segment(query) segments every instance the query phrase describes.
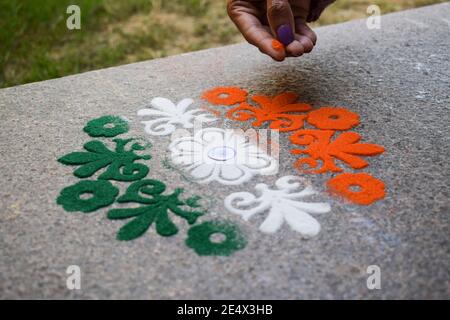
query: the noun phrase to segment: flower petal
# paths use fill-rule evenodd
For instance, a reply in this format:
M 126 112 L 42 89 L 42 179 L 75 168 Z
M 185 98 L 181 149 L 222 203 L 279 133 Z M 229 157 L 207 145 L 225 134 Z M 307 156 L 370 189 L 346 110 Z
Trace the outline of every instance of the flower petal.
M 157 97 L 153 99 L 152 98 L 151 105 L 155 108 L 175 115 L 177 110 L 175 104 L 171 101 L 169 99 L 160 97 Z
M 292 228 L 294 230 L 300 233 L 303 237 L 308 238 L 315 236 L 320 232 L 321 227 L 317 220 L 305 212 L 300 210 L 296 210 L 287 206 L 283 210 L 284 216 L 287 222 Z
M 235 165 L 225 164 L 220 166 L 220 177 L 230 181 L 237 180 L 241 178 L 246 175 L 246 171 L 237 165 Z
M 264 221 L 260 226 L 259 228 L 262 232 L 269 233 L 273 233 L 277 231 L 281 226 L 283 222 L 283 216 L 282 212 L 277 209 L 279 208 L 271 208 L 267 217 Z
M 193 169 L 190 173 L 194 178 L 199 179 L 206 179 L 210 177 L 214 173 L 216 166 L 216 164 L 200 164 L 200 165 Z

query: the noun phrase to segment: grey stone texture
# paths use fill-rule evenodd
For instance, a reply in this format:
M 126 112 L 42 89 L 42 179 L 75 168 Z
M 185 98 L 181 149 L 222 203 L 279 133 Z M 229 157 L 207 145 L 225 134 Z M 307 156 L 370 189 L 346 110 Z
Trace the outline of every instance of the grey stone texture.
M 450 4 L 446 3 L 382 16 L 380 30 L 369 30 L 364 20 L 317 28 L 318 44 L 311 54 L 276 63 L 248 44 L 240 44 L 91 72 L 48 81 L 0 90 L 1 139 L 0 232 L 0 298 L 67 299 L 111 299 L 122 298 L 145 299 L 242 299 L 426 299 L 450 297 L 449 151 L 450 59 Z M 286 91 L 299 92 L 302 101 L 318 106 L 343 106 L 361 115 L 361 124 L 355 129 L 366 141 L 383 145 L 387 151 L 382 155 L 369 159 L 369 167 L 363 170 L 384 181 L 387 187 L 387 198 L 369 206 L 351 205 L 322 193 L 317 199 L 331 201 L 332 212 L 317 217 L 323 229 L 314 239 L 304 240 L 287 226 L 272 236 L 257 231 L 261 216 L 248 222 L 224 210 L 223 200 L 229 193 L 246 190 L 253 192 L 256 183 L 272 184 L 279 176 L 296 173 L 292 166 L 296 158 L 289 153 L 290 145 L 287 133 L 280 133 L 280 173 L 275 176 L 257 176 L 241 186 L 223 186 L 216 183 L 192 184 L 178 171 L 167 167 L 169 137 L 146 136 L 136 112 L 158 95 L 176 101 L 190 96 L 199 106 L 201 93 L 206 89 L 221 86 L 240 86 L 250 91 L 272 95 Z M 186 189 L 186 195 L 196 194 L 203 197 L 210 213 L 199 221 L 220 218 L 237 222 L 248 237 L 248 247 L 228 257 L 199 257 L 184 244 L 188 227 L 184 220 L 175 220 L 180 229 L 178 235 L 167 238 L 158 236 L 153 228 L 136 241 L 122 242 L 115 240 L 116 233 L 125 221 L 108 221 L 105 209 L 89 214 L 65 212 L 55 201 L 61 189 L 78 181 L 72 174 L 73 169 L 56 162 L 58 157 L 81 148 L 90 139 L 82 130 L 87 121 L 106 114 L 126 116 L 131 122 L 130 136 L 144 137 L 153 143 L 150 175 L 166 182 L 170 191 L 179 186 Z M 69 291 L 66 287 L 66 267 L 79 264 L 82 272 L 82 290 Z M 368 291 L 366 267 L 377 264 L 381 269 L 382 289 Z M 307 175 L 308 179 L 322 192 L 329 175 Z M 250 124 L 223 119 L 213 126 L 250 128 Z M 114 183 L 122 188 L 126 183 Z

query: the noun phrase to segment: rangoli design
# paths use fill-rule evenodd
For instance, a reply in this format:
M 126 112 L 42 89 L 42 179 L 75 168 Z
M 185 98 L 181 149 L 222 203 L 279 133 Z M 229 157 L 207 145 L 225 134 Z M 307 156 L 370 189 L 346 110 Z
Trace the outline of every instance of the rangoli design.
M 335 177 L 328 181 L 328 187 L 330 191 L 337 194 L 355 203 L 363 205 L 368 205 L 385 197 L 385 188 L 384 184 L 381 180 L 377 179 L 366 173 L 344 173 Z
M 291 143 L 304 148 L 293 148 L 290 153 L 303 156 L 294 163 L 294 168 L 304 173 L 312 173 L 317 174 L 343 172 L 343 168 L 337 164 L 336 160 L 343 162 L 350 168 L 358 170 L 367 167 L 369 163 L 363 157 L 379 155 L 385 151 L 383 147 L 376 144 L 360 143 L 361 137 L 357 132 L 336 132 L 354 128 L 361 122 L 358 114 L 342 107 L 324 106 L 314 109 L 310 104 L 297 102 L 298 95 L 290 92 L 281 93 L 272 98 L 262 95 L 250 96 L 250 100 L 257 105 L 246 102 L 249 96 L 247 91 L 236 87 L 219 87 L 205 92 L 201 97 L 213 105 L 232 106 L 225 113 L 226 117 L 232 120 L 241 121 L 252 120 L 252 126 L 259 127 L 267 123 L 270 129 L 277 129 L 281 132 L 286 131 L 292 131 L 290 138 Z M 372 200 L 363 201 L 357 200 L 357 191 L 347 192 L 345 187 L 340 188 L 334 187 L 332 193 L 337 194 L 346 199 L 362 205 L 368 205 L 384 197 L 384 193 L 379 193 L 379 197 L 367 198 Z M 382 186 L 384 191 L 384 182 L 377 180 Z M 313 129 L 307 128 L 307 125 L 314 127 Z M 334 180 L 330 180 L 332 186 Z
M 356 126 L 360 123 L 359 115 L 348 110 L 344 108 L 332 107 L 322 107 L 308 113 L 307 122 L 312 125 L 319 129 L 328 130 L 347 130 L 352 128 Z
M 88 152 L 73 152 L 61 157 L 58 161 L 66 165 L 79 165 L 80 167 L 74 171 L 74 175 L 80 178 L 85 178 L 90 177 L 98 171 L 104 168 L 108 168 L 99 177 L 98 179 L 124 181 L 134 181 L 145 177 L 149 171 L 148 167 L 140 163 L 134 162 L 141 159 L 146 160 L 151 159 L 150 155 L 139 155 L 135 152 L 146 149 L 138 142 L 133 142 L 127 151 L 126 146 L 135 139 L 113 139 L 116 146 L 114 151 L 110 150 L 104 143 L 98 140 L 90 141 L 84 145 L 84 149 Z
M 262 151 L 253 143 L 246 141 L 246 137 L 236 133 L 232 130 L 226 130 L 218 128 L 208 128 L 199 131 L 193 136 L 179 138 L 173 141 L 169 146 L 171 153 L 172 162 L 181 167 L 188 172 L 194 181 L 201 183 L 208 183 L 214 181 L 227 185 L 236 185 L 247 181 L 256 174 L 268 175 L 273 174 L 277 171 L 278 165 L 276 160 Z
M 168 135 L 174 132 L 178 125 L 186 129 L 193 128 L 194 121 L 198 121 L 206 123 L 216 121 L 217 118 L 205 112 L 201 109 L 194 109 L 187 111 L 188 107 L 195 102 L 191 99 L 182 99 L 176 106 L 173 102 L 166 98 L 159 97 L 152 99 L 151 104 L 152 108 L 146 108 L 138 111 L 138 116 L 154 118 L 155 119 L 142 121 L 145 126 L 145 132 L 151 135 Z
M 201 206 L 197 203 L 199 197 L 192 197 L 185 200 L 180 200 L 179 197 L 183 191 L 182 189 L 176 189 L 173 193 L 166 195 L 161 194 L 166 190 L 165 184 L 157 180 L 146 179 L 135 182 L 129 186 L 125 194 L 118 198 L 116 202 L 123 203 L 137 203 L 143 205 L 138 207 L 118 209 L 113 209 L 108 212 L 108 219 L 124 219 L 135 218 L 121 228 L 117 236 L 118 240 L 132 240 L 140 236 L 148 230 L 150 226 L 154 223 L 158 234 L 162 236 L 171 236 L 177 233 L 178 229 L 169 217 L 168 211 L 184 219 L 190 224 L 195 223 L 198 217 L 204 214 L 204 211 L 194 211 Z
M 248 92 L 240 88 L 236 87 L 218 87 L 211 90 L 205 91 L 202 96 L 203 99 L 214 105 L 222 105 L 229 106 L 246 101 L 248 94 Z
M 188 232 L 188 237 L 186 241 L 187 246 L 195 250 L 198 255 L 218 255 L 227 256 L 237 250 L 244 248 L 246 244 L 246 241 L 238 227 L 234 224 L 224 221 L 208 221 L 191 228 Z M 220 235 L 224 237 L 219 243 L 210 238 L 215 235 Z
M 347 132 L 338 134 L 337 138 L 332 141 L 332 137 L 335 135 L 335 131 L 329 130 L 315 130 L 306 129 L 297 131 L 290 136 L 290 140 L 293 144 L 301 146 L 307 146 L 303 149 L 292 149 L 291 154 L 308 155 L 309 157 L 300 159 L 293 165 L 300 170 L 305 170 L 305 166 L 317 170 L 309 171 L 314 173 L 337 172 L 341 172 L 344 170 L 336 165 L 335 158 L 345 163 L 353 169 L 360 169 L 368 166 L 368 162 L 360 157 L 363 156 L 374 156 L 384 152 L 384 148 L 375 144 L 359 143 L 361 136 L 355 132 Z M 322 166 L 317 169 L 318 163 L 317 159 L 321 161 Z
M 233 193 L 226 197 L 224 202 L 225 206 L 230 212 L 240 215 L 246 220 L 257 214 L 261 214 L 267 212 L 267 217 L 258 229 L 265 233 L 274 233 L 280 229 L 284 221 L 294 230 L 300 233 L 303 237 L 307 238 L 312 237 L 318 234 L 320 230 L 320 225 L 316 219 L 311 216 L 311 214 L 327 213 L 331 210 L 329 203 L 313 202 L 305 202 L 303 199 L 316 193 L 310 185 L 301 190 L 301 185 L 302 179 L 296 176 L 285 176 L 278 179 L 275 184 L 276 189 L 271 189 L 268 185 L 262 183 L 255 186 L 258 196 L 248 192 L 241 192 Z
M 129 128 L 128 122 L 124 119 L 120 117 L 108 115 L 89 121 L 83 130 L 87 133 L 92 137 L 114 137 L 120 134 L 128 132 Z
M 226 256 L 244 248 L 247 242 L 240 228 L 229 220 L 214 220 L 200 221 L 209 214 L 200 204 L 198 196 L 183 197 L 183 189 L 177 188 L 167 192 L 166 182 L 148 177 L 150 170 L 145 162 L 150 159 L 149 146 L 134 138 L 113 138 L 129 131 L 129 121 L 122 117 L 107 115 L 88 122 L 83 129 L 89 136 L 104 140 L 92 140 L 84 143 L 84 151 L 71 152 L 57 160 L 64 165 L 79 166 L 73 172 L 75 176 L 83 180 L 62 189 L 56 201 L 65 211 L 89 213 L 116 204 L 121 206 L 108 209 L 107 218 L 111 220 L 127 220 L 117 233 L 117 240 L 128 241 L 142 237 L 153 225 L 157 234 L 166 237 L 173 236 L 179 232 L 179 227 L 173 221 L 185 220 L 189 226 L 185 240 L 185 245 L 201 256 L 215 255 Z M 253 127 L 267 126 L 281 132 L 290 132 L 291 153 L 299 156 L 293 166 L 304 173 L 320 174 L 325 173 L 336 174 L 327 182 L 328 192 L 360 205 L 369 205 L 385 197 L 386 189 L 383 182 L 367 173 L 356 173 L 344 172 L 347 168 L 358 170 L 368 167 L 369 163 L 364 157 L 375 156 L 383 153 L 385 149 L 377 144 L 363 143 L 361 135 L 351 130 L 360 124 L 359 115 L 342 107 L 324 106 L 314 109 L 311 104 L 298 102 L 299 96 L 292 92 L 284 92 L 272 97 L 263 95 L 249 95 L 248 91 L 237 87 L 219 87 L 205 91 L 200 97 L 213 106 L 224 106 L 230 109 L 203 107 L 188 110 L 195 100 L 189 98 L 183 99 L 177 104 L 166 98 L 159 97 L 152 99 L 150 107 L 138 111 L 137 115 L 143 117 L 144 131 L 150 135 L 159 136 L 173 134 L 178 127 L 186 129 L 193 128 L 196 121 L 208 123 L 215 121 L 221 114 L 234 121 L 250 121 Z M 168 147 L 172 162 L 187 172 L 194 182 L 203 183 L 215 182 L 230 186 L 239 185 L 258 175 L 274 175 L 278 169 L 278 161 L 263 151 L 242 132 L 212 127 L 200 130 L 192 136 L 177 137 Z M 224 200 L 224 208 L 248 221 L 255 216 L 265 216 L 259 228 L 263 233 L 275 233 L 285 224 L 305 238 L 316 236 L 321 228 L 317 219 L 318 215 L 330 212 L 331 208 L 328 202 L 316 202 L 308 197 L 318 194 L 298 176 L 288 174 L 275 181 L 275 188 L 261 182 L 255 185 L 255 194 L 245 191 L 231 193 Z M 131 183 L 120 196 L 118 182 Z
M 244 236 L 238 227 L 230 222 L 214 220 L 195 225 L 198 218 L 206 214 L 206 210 L 202 208 L 198 202 L 201 197 L 193 196 L 186 199 L 181 199 L 182 189 L 177 187 L 172 193 L 165 194 L 166 186 L 164 182 L 152 179 L 144 179 L 150 171 L 145 164 L 133 162 L 137 160 L 150 160 L 150 155 L 138 155 L 138 151 L 146 150 L 151 146 L 148 142 L 141 144 L 137 138 L 117 139 L 112 140 L 116 145 L 115 151 L 110 150 L 103 141 L 96 140 L 90 141 L 83 146 L 87 152 L 73 152 L 57 160 L 64 164 L 81 166 L 73 173 L 79 178 L 91 177 L 101 169 L 107 167 L 106 171 L 99 175 L 97 180 L 83 180 L 73 185 L 62 189 L 56 201 L 60 205 L 68 212 L 80 212 L 89 213 L 111 205 L 116 202 L 122 204 L 138 204 L 138 207 L 116 208 L 108 210 L 107 217 L 112 220 L 131 219 L 118 232 L 116 239 L 126 241 L 133 240 L 143 235 L 153 224 L 159 235 L 167 237 L 178 233 L 178 228 L 170 219 L 169 214 L 173 214 L 187 221 L 188 225 L 194 225 L 189 229 L 186 245 L 191 248 L 199 255 L 228 255 L 245 247 L 246 241 Z M 125 129 L 123 118 L 112 116 L 105 116 L 88 122 L 84 129 L 89 135 L 97 137 L 113 137 L 128 131 L 128 122 Z M 120 189 L 107 180 L 127 181 L 134 181 L 123 195 L 118 197 Z M 216 234 L 222 234 L 225 238 L 218 241 L 212 241 L 207 235 L 212 236 Z M 109 131 L 114 128 L 114 132 Z
M 99 180 L 94 181 L 84 180 L 63 189 L 57 199 L 57 203 L 63 206 L 64 209 L 69 212 L 74 212 L 78 211 L 87 213 L 92 212 L 100 208 L 111 205 L 115 200 L 119 193 L 119 189 L 111 184 L 109 181 Z
M 277 129 L 281 132 L 288 131 L 293 131 L 302 128 L 307 115 L 305 114 L 297 114 L 300 112 L 305 112 L 312 109 L 311 105 L 303 103 L 296 103 L 298 96 L 297 94 L 290 92 L 286 92 L 272 98 L 264 95 L 255 95 L 250 98 L 259 106 L 257 107 L 243 101 L 238 107 L 230 109 L 225 115 L 231 120 L 246 121 L 254 118 L 252 125 L 256 127 L 262 126 L 266 122 L 270 122 L 269 129 Z

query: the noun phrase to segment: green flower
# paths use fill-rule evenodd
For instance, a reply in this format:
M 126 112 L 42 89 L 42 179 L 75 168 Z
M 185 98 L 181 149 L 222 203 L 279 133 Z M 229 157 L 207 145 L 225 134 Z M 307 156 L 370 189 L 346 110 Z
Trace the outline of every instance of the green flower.
M 186 241 L 186 245 L 194 250 L 199 255 L 216 255 L 227 256 L 236 251 L 245 247 L 246 241 L 239 228 L 235 225 L 229 222 L 221 221 L 208 221 L 190 228 L 188 232 L 188 237 Z M 211 237 L 217 234 L 221 235 L 225 238 L 221 241 L 214 241 Z
M 89 121 L 83 130 L 87 133 L 92 137 L 114 137 L 120 134 L 128 132 L 129 128 L 128 122 L 121 118 L 116 116 L 112 116 L 108 115 L 110 116 L 105 116 Z
M 151 158 L 150 155 L 139 155 L 134 151 L 146 149 L 137 142 L 132 144 L 130 150 L 125 150 L 125 146 L 135 139 L 114 139 L 116 146 L 115 151 L 111 151 L 103 142 L 96 140 L 91 141 L 85 144 L 83 148 L 89 152 L 74 152 L 61 157 L 58 161 L 66 165 L 80 165 L 80 167 L 74 171 L 74 175 L 80 178 L 85 178 L 90 177 L 100 169 L 107 167 L 106 171 L 101 174 L 98 178 L 104 180 L 133 181 L 141 179 L 147 175 L 149 171 L 148 167 L 143 164 L 134 162 L 141 159 L 147 160 Z
M 69 212 L 81 211 L 86 213 L 94 211 L 102 207 L 105 207 L 113 203 L 119 193 L 119 189 L 114 186 L 108 181 L 99 180 L 95 181 L 85 180 L 86 181 L 81 181 L 76 184 L 63 189 L 57 199 L 57 204 L 62 205 L 65 210 Z M 83 195 L 87 195 L 87 198 L 82 198 Z
M 202 211 L 195 211 L 190 209 L 201 207 L 197 203 L 199 197 L 192 197 L 185 200 L 180 200 L 179 195 L 184 191 L 181 189 L 176 189 L 172 194 L 166 195 L 162 195 L 166 188 L 165 184 L 157 180 L 141 180 L 130 185 L 124 195 L 118 198 L 118 203 L 126 203 L 131 202 L 143 204 L 139 207 L 118 209 L 113 209 L 108 212 L 108 219 L 123 219 L 134 218 L 119 230 L 117 237 L 120 240 L 132 240 L 144 234 L 154 222 L 157 233 L 163 236 L 171 236 L 177 233 L 178 229 L 168 216 L 169 211 L 184 219 L 190 224 L 195 223 L 198 217 L 205 213 Z

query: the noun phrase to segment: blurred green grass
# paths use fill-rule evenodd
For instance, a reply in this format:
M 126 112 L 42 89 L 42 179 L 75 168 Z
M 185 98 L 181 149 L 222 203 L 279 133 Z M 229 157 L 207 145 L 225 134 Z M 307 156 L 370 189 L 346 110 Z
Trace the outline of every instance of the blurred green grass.
M 228 18 L 225 7 L 225 0 L 40 0 L 0 0 L 0 87 L 5 87 L 54 78 L 90 70 L 161 57 L 169 55 L 239 42 L 242 38 Z M 384 13 L 446 1 L 438 0 L 386 0 L 376 1 L 354 0 L 339 0 L 329 7 L 316 25 L 335 23 L 365 17 L 368 4 L 378 4 Z M 82 29 L 70 31 L 66 26 L 66 8 L 72 4 L 80 5 L 82 14 Z

